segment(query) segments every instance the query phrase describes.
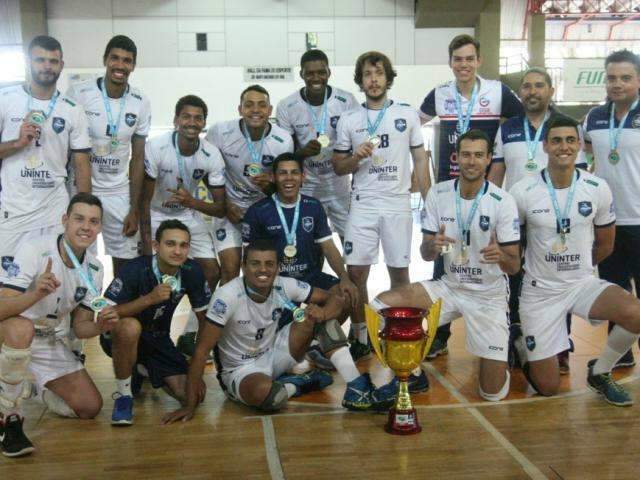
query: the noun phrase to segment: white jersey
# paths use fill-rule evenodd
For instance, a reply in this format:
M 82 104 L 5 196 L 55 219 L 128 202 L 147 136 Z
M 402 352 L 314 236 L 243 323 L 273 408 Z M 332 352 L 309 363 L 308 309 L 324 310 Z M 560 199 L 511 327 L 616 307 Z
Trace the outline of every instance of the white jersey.
M 523 179 L 512 188 L 511 193 L 516 201 L 521 224 L 526 225 L 525 281 L 544 288 L 562 289 L 583 278 L 593 275 L 594 269 L 592 258 L 594 228 L 609 226 L 615 222 L 611 191 L 605 181 L 584 171 L 576 170 L 578 176 L 573 200 L 569 214 L 569 232 L 566 237 L 567 250 L 559 254 L 552 253 L 552 245 L 560 239 L 554 207 L 542 173 L 536 177 Z M 570 188 L 556 190 L 558 205 L 563 212 Z
M 176 203 L 168 202 L 172 194 L 168 189 L 177 189 L 180 174 L 175 146 L 177 139 L 177 132 L 169 132 L 148 141 L 145 146 L 145 174 L 155 180 L 154 193 L 150 205 L 151 214 L 159 214 L 164 217 L 181 219 L 187 222 L 195 217 L 201 218 L 200 213 Z M 216 147 L 202 138 L 194 155 L 187 157 L 183 156 L 187 179 L 183 179 L 183 186 L 195 197 L 200 180 L 205 178 L 209 185 L 215 187 L 224 185 L 224 179 L 223 175 L 224 165 L 220 153 Z
M 392 101 L 375 133 L 380 137 L 380 144 L 374 151 L 373 156 L 362 159 L 353 175 L 352 190 L 352 197 L 359 197 L 359 205 L 376 210 L 395 211 L 408 211 L 410 207 L 410 197 L 412 164 L 410 149 L 423 147 L 423 140 L 418 112 L 409 105 Z M 349 153 L 368 140 L 367 117 L 373 126 L 380 110 L 370 110 L 361 105 L 351 111 L 344 113 L 338 123 L 335 151 L 339 153 Z
M 490 182 L 486 181 L 483 187 L 483 194 L 470 226 L 470 232 L 466 239 L 461 239 L 456 215 L 456 190 L 459 180 L 455 179 L 436 184 L 429 190 L 422 215 L 422 232 L 428 234 L 437 234 L 441 225 L 445 224 L 445 235 L 456 240 L 452 252 L 443 256 L 445 273 L 441 280 L 452 288 L 484 292 L 494 294 L 506 294 L 507 284 L 506 276 L 497 264 L 481 264 L 482 257 L 481 250 L 489 245 L 492 233 L 496 233 L 497 242 L 502 246 L 520 243 L 520 228 L 516 204 L 511 195 Z M 463 240 L 468 245 L 469 261 L 464 265 L 454 264 Z M 466 220 L 472 207 L 474 200 L 461 199 L 461 216 Z
M 37 328 L 50 330 L 59 327 L 61 323 L 68 320 L 68 315 L 80 305 L 85 308 L 90 309 L 92 300 L 97 297 L 86 286 L 84 281 L 74 268 L 67 267 L 63 262 L 60 249 L 65 247 L 58 246 L 58 241 L 61 235 L 51 235 L 23 245 L 13 259 L 12 263 L 0 279 L 1 287 L 23 292 L 34 289 L 37 278 L 45 271 L 48 259 L 52 259 L 52 272 L 62 284 L 55 292 L 45 297 L 20 315 L 34 321 Z M 89 273 L 98 292 L 102 292 L 103 278 L 103 267 L 99 260 L 87 249 L 80 265 L 84 271 Z M 67 326 L 61 330 L 68 331 Z
M 640 184 L 640 104 L 627 115 L 626 121 L 620 133 L 617 148 L 620 158 L 617 164 L 611 164 L 608 158 L 611 150 L 609 136 L 609 121 L 611 109 L 611 103 L 593 108 L 586 117 L 584 123 L 585 141 L 592 145 L 595 166 L 594 173 L 607 182 L 613 193 L 617 225 L 640 225 L 640 194 L 637 189 Z M 614 132 L 618 129 L 618 123 L 616 119 Z
M 233 120 L 214 124 L 208 132 L 206 138 L 220 150 L 225 164 L 225 182 L 227 199 L 245 211 L 252 204 L 266 196 L 263 192 L 250 181 L 250 177 L 247 168 L 254 163 L 241 128 L 241 120 Z M 285 130 L 275 125 L 268 124 L 269 131 L 265 134 L 260 165 L 263 172 L 271 172 L 271 166 L 275 158 L 279 155 L 286 152 L 293 153 L 294 149 L 292 136 Z M 260 147 L 260 141 L 252 142 L 257 151 Z
M 39 137 L 28 146 L 12 155 L 0 160 L 0 229 L 22 232 L 50 226 L 58 225 L 69 201 L 65 185 L 69 151 L 89 152 L 91 147 L 86 116 L 74 99 L 61 94 L 56 101 L 54 108 L 42 127 Z M 28 109 L 29 97 L 23 86 L 13 86 L 0 90 L 0 141 L 5 142 L 19 138 L 20 128 Z M 40 100 L 33 98 L 32 109 L 47 112 L 49 107 L 49 100 Z
M 324 134 L 330 138 L 330 144 L 321 150 L 320 154 L 304 160 L 305 181 L 302 187 L 302 193 L 317 198 L 322 201 L 335 198 L 341 198 L 349 195 L 349 176 L 336 176 L 333 169 L 332 158 L 337 133 L 336 128 L 341 115 L 347 111 L 359 107 L 355 97 L 349 92 L 334 87 L 326 86 L 329 90 L 327 101 L 327 108 Z M 277 107 L 276 118 L 279 126 L 285 129 L 294 136 L 300 148 L 317 138 L 316 124 L 310 112 L 311 108 L 318 122 L 322 121 L 323 111 L 323 105 L 313 106 L 308 103 L 304 95 L 303 88 L 280 101 Z
M 217 344 L 219 359 L 224 370 L 230 370 L 251 362 L 265 354 L 274 347 L 278 322 L 284 310 L 283 298 L 296 303 L 307 302 L 312 292 L 312 287 L 307 283 L 291 278 L 277 276 L 269 297 L 262 303 L 254 302 L 248 295 L 243 277 L 238 277 L 216 290 L 210 302 L 206 317 L 211 323 L 223 329 L 222 335 Z
M 121 98 L 108 98 L 114 122 L 120 118 L 117 137 L 119 141 L 118 147 L 110 151 L 111 137 L 108 132 L 109 128 L 107 114 L 102 95 L 101 88 L 103 77 L 79 83 L 69 88 L 68 93 L 82 105 L 89 121 L 89 129 L 93 147 L 91 156 L 92 172 L 92 192 L 98 195 L 129 195 L 129 165 L 131 153 L 131 140 L 133 136 L 147 137 L 151 122 L 151 109 L 149 100 L 139 89 L 128 85 L 124 99 L 124 112 L 120 112 Z

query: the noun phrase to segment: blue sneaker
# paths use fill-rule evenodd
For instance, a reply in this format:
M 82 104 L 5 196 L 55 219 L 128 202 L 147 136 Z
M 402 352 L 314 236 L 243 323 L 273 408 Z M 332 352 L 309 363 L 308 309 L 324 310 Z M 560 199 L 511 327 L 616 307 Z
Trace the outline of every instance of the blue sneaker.
M 593 359 L 588 362 L 588 369 L 587 384 L 590 389 L 602 395 L 607 402 L 616 406 L 622 406 L 624 407 L 633 405 L 633 400 L 627 391 L 620 385 L 613 380 L 610 373 L 600 374 L 593 374 L 593 368 L 597 360 L 598 359 Z
M 399 382 L 395 376 L 390 382 L 380 387 L 374 389 L 371 394 L 372 400 L 372 404 L 371 409 L 375 411 L 388 411 L 395 403 L 397 397 Z
M 305 393 L 326 388 L 333 383 L 333 377 L 328 372 L 316 369 L 303 374 L 282 375 L 276 380 L 283 384 L 288 383 L 293 384 L 296 388 L 296 392 L 292 397 L 297 397 Z
M 364 373 L 352 381 L 347 383 L 342 402 L 342 406 L 350 410 L 358 411 L 362 411 L 370 409 L 372 404 L 371 392 L 375 388 L 371 381 L 369 373 Z
M 133 398 L 128 395 L 122 395 L 117 392 L 111 397 L 115 400 L 112 415 L 111 425 L 115 425 L 127 426 L 133 424 Z
M 315 364 L 317 368 L 328 371 L 332 371 L 336 369 L 330 359 L 325 356 L 318 345 L 314 345 L 309 348 L 305 354 L 305 359 Z
M 425 392 L 430 388 L 428 378 L 423 370 L 419 375 L 410 374 L 408 381 L 408 388 L 410 393 L 412 394 Z

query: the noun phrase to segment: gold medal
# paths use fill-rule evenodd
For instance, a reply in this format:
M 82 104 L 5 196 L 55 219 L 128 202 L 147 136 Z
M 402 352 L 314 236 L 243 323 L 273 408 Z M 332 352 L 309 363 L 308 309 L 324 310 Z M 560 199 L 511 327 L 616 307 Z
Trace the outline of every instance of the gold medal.
M 117 137 L 112 137 L 110 143 L 111 150 L 113 153 L 113 150 L 117 149 L 120 143 Z
M 301 322 L 305 320 L 305 312 L 303 308 L 299 307 L 298 307 L 293 310 L 293 318 L 295 322 Z
M 373 135 L 368 138 L 368 142 L 372 144 L 374 148 L 376 148 L 381 144 L 381 140 L 380 136 L 376 135 Z
M 41 164 L 40 159 L 37 153 L 33 153 L 26 158 L 26 165 L 27 169 L 34 169 L 40 166 Z
M 247 172 L 250 177 L 254 177 L 262 173 L 262 169 L 259 164 L 252 163 L 247 166 Z
M 43 111 L 37 110 L 33 110 L 28 113 L 26 119 L 24 120 L 28 123 L 32 123 L 38 126 L 42 126 L 46 120 L 46 117 Z
M 554 242 L 552 245 L 551 249 L 551 253 L 554 254 L 560 254 L 566 251 L 567 249 L 566 242 L 566 238 L 561 234 Z
M 99 142 L 94 145 L 94 155 L 98 157 L 102 157 L 107 156 L 110 152 L 110 148 L 108 143 L 103 142 Z
M 100 312 L 108 306 L 108 301 L 103 297 L 97 297 L 92 300 L 90 304 L 93 311 L 98 313 Z
M 617 150 L 618 149 L 612 149 L 610 152 L 608 157 L 609 161 L 612 165 L 616 165 L 620 160 L 620 156 Z
M 330 142 L 330 138 L 325 134 L 319 134 L 317 138 L 317 140 L 323 149 L 329 146 Z
M 381 156 L 377 155 L 373 155 L 372 158 L 372 164 L 377 167 L 384 165 L 385 161 L 385 159 Z
M 171 287 L 172 291 L 176 290 L 178 285 L 178 281 L 176 277 L 171 275 L 166 274 L 162 276 L 162 283 L 165 284 L 169 285 Z
M 284 249 L 284 253 L 286 257 L 291 258 L 295 257 L 297 253 L 297 249 L 295 245 L 287 245 Z
M 459 265 L 464 265 L 468 263 L 469 261 L 469 252 L 467 247 L 466 246 L 461 248 L 456 258 L 455 264 Z
M 443 255 L 450 254 L 453 250 L 453 244 L 449 243 L 450 244 L 443 245 L 441 248 L 441 252 Z
M 529 172 L 533 172 L 537 170 L 538 169 L 538 165 L 535 161 L 533 157 L 529 156 L 527 161 L 525 165 L 525 169 Z

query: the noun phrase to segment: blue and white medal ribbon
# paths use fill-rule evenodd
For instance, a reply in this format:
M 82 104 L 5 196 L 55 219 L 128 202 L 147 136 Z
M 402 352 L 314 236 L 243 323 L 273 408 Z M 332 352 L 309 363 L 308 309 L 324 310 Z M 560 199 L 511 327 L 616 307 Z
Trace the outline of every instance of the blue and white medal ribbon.
M 456 260 L 457 265 L 465 265 L 469 260 L 468 243 L 470 232 L 470 227 L 477 210 L 486 187 L 486 180 L 478 191 L 465 221 L 462 218 L 461 205 L 462 201 L 460 191 L 460 184 L 459 179 L 455 188 L 456 218 L 460 240 L 460 251 Z
M 530 124 L 526 115 L 524 117 L 523 123 L 527 152 L 527 161 L 525 165 L 525 170 L 532 172 L 537 170 L 538 166 L 537 162 L 535 160 L 537 150 L 545 123 L 549 117 L 548 111 L 536 132 L 533 142 L 531 141 L 530 128 Z
M 123 93 L 120 100 L 120 110 L 119 110 L 117 122 L 114 122 L 109 98 L 106 91 L 104 76 L 100 84 L 100 88 L 106 113 L 109 130 L 108 130 L 111 138 L 110 143 L 111 149 L 112 151 L 119 146 L 118 133 L 123 111 L 125 110 L 126 92 Z
M 34 124 L 41 127 L 48 118 L 49 118 L 53 111 L 60 95 L 60 92 L 56 90 L 56 91 L 50 100 L 46 112 L 39 110 L 33 110 L 33 96 L 30 85 L 28 89 L 27 114 L 26 121 Z
M 476 80 L 473 87 L 471 99 L 468 103 L 467 111 L 464 116 L 462 112 L 462 102 L 461 95 L 456 85 L 455 88 L 455 98 L 457 113 L 457 125 L 456 130 L 460 136 L 468 131 L 474 107 L 478 94 L 478 85 Z
M 297 253 L 296 240 L 296 233 L 299 221 L 300 213 L 301 197 L 299 194 L 296 201 L 293 219 L 291 227 L 288 224 L 282 208 L 282 204 L 279 200 L 277 193 L 273 193 L 272 198 L 276 207 L 286 240 L 287 244 L 284 249 L 284 253 L 286 257 L 291 258 L 295 257 Z
M 180 270 L 178 270 L 178 274 L 176 276 L 165 274 L 164 275 L 160 272 L 157 259 L 157 255 L 154 255 L 152 259 L 152 269 L 157 280 L 159 284 L 166 284 L 170 286 L 173 292 L 180 290 L 181 286 L 181 279 L 179 274 Z
M 295 322 L 301 322 L 305 320 L 305 316 L 304 309 L 298 306 L 285 296 L 283 292 L 283 288 L 281 286 L 277 286 L 273 285 L 271 290 L 276 292 L 279 302 L 283 307 L 292 312 L 293 318 Z M 245 280 L 245 287 L 248 292 L 255 295 L 267 300 L 269 296 L 265 296 L 256 291 L 250 287 Z
M 108 306 L 108 302 L 104 297 L 99 296 L 100 292 L 95 285 L 91 276 L 88 264 L 86 269 L 83 269 L 81 265 L 67 241 L 63 238 L 62 242 L 65 250 L 74 267 L 75 271 L 81 278 L 86 287 L 94 297 L 91 303 L 91 307 L 95 312 L 99 312 Z
M 173 143 L 176 155 L 177 162 L 178 166 L 179 175 L 177 184 L 179 188 L 184 188 L 191 193 L 191 181 L 187 186 L 187 180 L 189 180 L 186 169 L 184 157 L 181 155 L 179 147 L 178 138 L 178 132 L 174 132 L 173 137 Z
M 257 151 L 254 145 L 244 121 L 241 121 L 242 127 L 242 132 L 246 142 L 252 161 L 252 162 L 247 168 L 248 175 L 252 177 L 259 175 L 262 171 L 261 163 L 262 161 L 262 153 L 264 145 L 265 136 L 268 129 L 268 125 L 265 125 L 260 139 L 259 149 Z
M 366 108 L 367 126 L 368 136 L 369 134 L 368 142 L 372 144 L 375 149 L 381 144 L 381 138 L 376 132 L 382 121 L 387 109 L 388 109 L 390 102 L 385 101 L 383 108 L 379 111 L 373 125 L 369 118 L 369 109 L 365 107 Z
M 637 98 L 626 113 L 621 119 L 617 128 L 614 129 L 615 115 L 615 103 L 611 101 L 611 109 L 608 130 L 609 134 L 610 152 L 608 158 L 610 163 L 614 165 L 620 162 L 620 156 L 618 149 L 619 138 L 626 122 L 628 116 L 631 111 L 637 108 L 640 98 Z
M 318 141 L 323 149 L 330 145 L 330 138 L 325 134 L 328 109 L 328 93 L 329 87 L 325 86 L 324 98 L 320 120 L 316 115 L 313 106 L 311 106 L 309 102 L 305 102 L 309 111 Z
M 561 212 L 555 189 L 552 184 L 551 178 L 547 174 L 546 168 L 543 172 L 543 178 L 552 201 L 552 203 L 555 213 L 557 225 L 559 232 L 559 239 L 554 242 L 551 249 L 551 253 L 558 254 L 567 250 L 566 241 L 566 236 L 569 231 L 569 222 L 564 221 L 570 219 L 570 211 L 577 183 L 577 172 L 574 171 L 563 213 Z

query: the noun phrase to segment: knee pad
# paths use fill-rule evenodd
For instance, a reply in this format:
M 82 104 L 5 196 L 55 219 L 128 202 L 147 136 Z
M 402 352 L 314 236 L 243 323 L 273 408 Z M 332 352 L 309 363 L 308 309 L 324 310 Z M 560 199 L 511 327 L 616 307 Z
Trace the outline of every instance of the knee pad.
M 323 352 L 328 352 L 344 346 L 344 347 L 348 346 L 348 341 L 338 321 L 334 319 L 326 322 L 315 324 L 314 338 L 318 341 L 320 347 Z
M 28 371 L 28 366 L 31 356 L 31 352 L 30 348 L 24 349 L 15 349 L 5 344 L 0 348 L 0 380 L 13 385 L 20 383 L 26 378 Z
M 48 407 L 48 409 L 60 416 L 70 418 L 78 418 L 78 416 L 74 410 L 59 396 L 53 392 L 49 390 L 44 390 L 42 393 L 42 400 L 44 404 Z
M 505 383 L 498 393 L 490 394 L 483 391 L 481 386 L 479 386 L 479 394 L 484 400 L 492 402 L 496 402 L 501 400 L 505 398 L 508 394 L 510 386 L 510 374 L 508 370 L 505 371 L 506 377 Z
M 280 382 L 274 381 L 267 396 L 258 407 L 261 410 L 268 412 L 274 412 L 283 408 L 288 403 L 288 394 L 284 385 Z

